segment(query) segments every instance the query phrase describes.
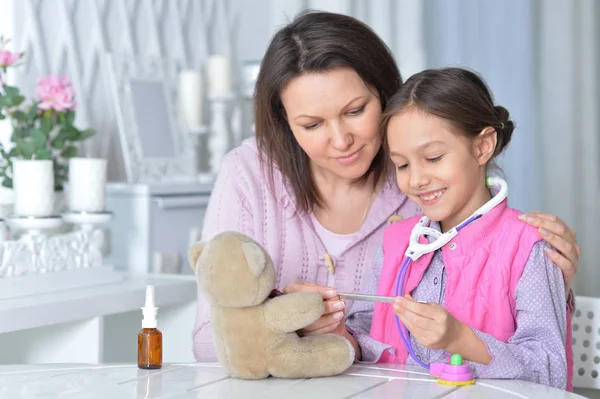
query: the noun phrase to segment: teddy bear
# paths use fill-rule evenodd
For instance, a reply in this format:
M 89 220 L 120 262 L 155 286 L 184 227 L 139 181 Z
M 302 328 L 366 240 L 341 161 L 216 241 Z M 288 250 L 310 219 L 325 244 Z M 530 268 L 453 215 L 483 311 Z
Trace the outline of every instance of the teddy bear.
M 305 378 L 329 376 L 340 374 L 353 364 L 355 356 L 352 344 L 346 338 L 333 334 L 300 337 L 296 332 L 317 320 L 324 313 L 324 304 L 321 296 L 315 292 L 300 292 L 270 297 L 275 285 L 275 271 L 271 258 L 261 245 L 246 235 L 236 232 L 222 232 L 207 242 L 198 242 L 189 249 L 189 262 L 196 275 L 197 284 L 204 297 L 211 305 L 211 321 L 214 342 L 218 360 L 230 376 L 242 379 L 262 379 L 271 376 L 283 378 Z

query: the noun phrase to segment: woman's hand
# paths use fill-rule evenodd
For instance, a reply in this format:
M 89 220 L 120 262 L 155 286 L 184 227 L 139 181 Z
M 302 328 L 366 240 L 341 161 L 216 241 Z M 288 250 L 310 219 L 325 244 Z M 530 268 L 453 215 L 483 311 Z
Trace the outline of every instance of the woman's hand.
M 538 228 L 540 236 L 551 245 L 555 249 L 546 249 L 547 254 L 553 262 L 557 264 L 562 271 L 565 283 L 565 287 L 568 292 L 576 275 L 579 263 L 580 251 L 580 247 L 577 242 L 576 233 L 571 229 L 559 218 L 553 215 L 545 214 L 535 212 L 530 214 L 523 214 L 519 216 L 520 219 L 529 224 Z
M 324 334 L 341 331 L 345 331 L 344 320 L 344 310 L 345 304 L 336 293 L 335 289 L 329 287 L 305 282 L 297 281 L 287 284 L 283 290 L 283 294 L 298 292 L 313 291 L 318 293 L 323 297 L 325 309 L 323 314 L 317 321 L 298 332 L 303 336 Z

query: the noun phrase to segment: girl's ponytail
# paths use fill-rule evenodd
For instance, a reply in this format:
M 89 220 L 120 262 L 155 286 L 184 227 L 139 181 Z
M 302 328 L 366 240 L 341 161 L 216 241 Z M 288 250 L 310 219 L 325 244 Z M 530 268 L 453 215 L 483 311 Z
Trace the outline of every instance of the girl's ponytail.
M 510 119 L 510 115 L 507 109 L 502 106 L 496 105 L 494 108 L 498 120 L 497 124 L 493 126 L 496 130 L 497 134 L 497 143 L 496 148 L 494 152 L 494 156 L 499 155 L 510 142 L 513 132 L 515 128 L 515 123 Z

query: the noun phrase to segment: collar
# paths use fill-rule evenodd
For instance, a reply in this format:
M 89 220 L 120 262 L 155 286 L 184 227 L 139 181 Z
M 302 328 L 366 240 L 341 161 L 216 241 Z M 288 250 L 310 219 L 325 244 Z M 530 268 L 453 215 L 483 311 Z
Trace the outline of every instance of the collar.
M 449 242 L 460 242 L 460 253 L 468 253 L 480 246 L 482 237 L 488 236 L 501 220 L 503 218 L 505 210 L 508 208 L 507 203 L 507 199 L 506 199 L 481 217 L 461 229 L 454 239 Z M 435 221 L 431 221 L 429 227 L 441 232 L 441 226 L 439 222 Z M 433 242 L 435 238 L 431 236 L 426 236 L 427 240 L 429 243 Z M 426 242 L 421 237 L 419 242 Z M 448 244 L 441 248 L 445 248 Z
M 461 253 L 471 253 L 481 246 L 482 240 L 483 240 L 491 236 L 492 231 L 496 229 L 501 223 L 507 212 L 504 212 L 508 209 L 507 198 L 480 218 L 466 226 L 462 229 L 452 241 L 457 241 Z

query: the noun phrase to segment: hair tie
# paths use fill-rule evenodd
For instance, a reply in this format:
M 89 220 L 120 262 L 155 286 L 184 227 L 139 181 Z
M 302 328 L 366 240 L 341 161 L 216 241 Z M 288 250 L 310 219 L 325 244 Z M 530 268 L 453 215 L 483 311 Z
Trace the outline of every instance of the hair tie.
M 505 126 L 503 122 L 501 122 L 501 129 L 504 130 Z

